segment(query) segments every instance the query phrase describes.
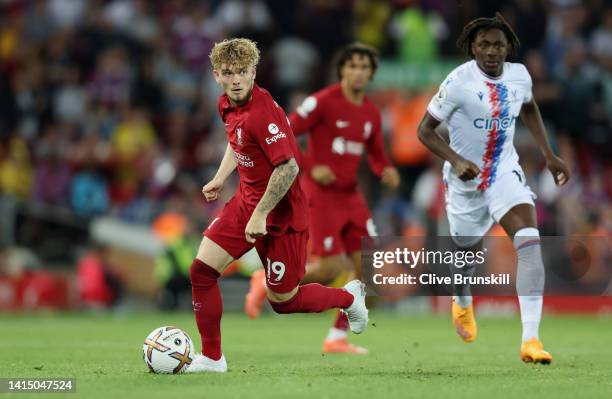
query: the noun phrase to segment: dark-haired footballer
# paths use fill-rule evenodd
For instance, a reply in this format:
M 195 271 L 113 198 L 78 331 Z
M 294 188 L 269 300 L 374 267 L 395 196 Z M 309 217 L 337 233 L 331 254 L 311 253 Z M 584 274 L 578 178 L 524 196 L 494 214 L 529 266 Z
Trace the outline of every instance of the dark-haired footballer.
M 475 19 L 466 25 L 457 42 L 471 60 L 459 66 L 448 75 L 431 101 L 419 127 L 419 138 L 431 151 L 445 160 L 443 173 L 446 189 L 446 208 L 452 237 L 459 249 L 475 249 L 481 245 L 481 240 L 495 221 L 499 223 L 513 240 L 518 258 L 516 285 L 523 327 L 520 357 L 524 362 L 551 363 L 552 357 L 544 348 L 538 336 L 543 300 L 542 296 L 545 276 L 534 204 L 535 196 L 527 185 L 513 142 L 516 120 L 519 116 L 532 133 L 543 155 L 557 185 L 564 185 L 570 177 L 568 167 L 552 152 L 538 107 L 532 95 L 532 79 L 523 64 L 506 62 L 507 57 L 516 53 L 521 42 L 500 14 L 496 13 L 496 17 Z M 458 334 L 466 343 L 476 339 L 477 331 L 469 285 L 455 286 L 452 308 L 453 321 Z M 435 130 L 442 121 L 447 123 L 450 136 L 450 145 Z M 474 264 L 460 271 L 466 275 L 473 274 Z
M 400 182 L 399 174 L 389 161 L 384 150 L 380 112 L 365 94 L 365 90 L 375 74 L 378 63 L 378 55 L 375 49 L 359 43 L 353 43 L 342 48 L 337 55 L 336 66 L 339 82 L 309 96 L 303 102 L 289 117 L 294 135 L 308 134 L 307 152 L 301 155 L 300 166 L 304 176 L 304 185 L 310 204 L 309 228 L 312 253 L 320 259 L 308 268 L 302 283 L 318 282 L 324 284 L 330 284 L 345 272 L 349 273 L 348 279 L 360 278 L 361 252 L 361 238 L 376 235 L 376 230 L 365 200 L 357 187 L 357 170 L 363 155 L 367 155 L 370 167 L 387 187 L 396 188 Z M 323 344 L 323 353 L 341 353 L 364 354 L 367 350 L 347 342 L 348 325 L 345 312 L 340 311 Z M 258 317 L 264 295 L 256 295 L 264 285 L 253 277 L 251 290 L 247 297 L 245 308 L 250 317 Z

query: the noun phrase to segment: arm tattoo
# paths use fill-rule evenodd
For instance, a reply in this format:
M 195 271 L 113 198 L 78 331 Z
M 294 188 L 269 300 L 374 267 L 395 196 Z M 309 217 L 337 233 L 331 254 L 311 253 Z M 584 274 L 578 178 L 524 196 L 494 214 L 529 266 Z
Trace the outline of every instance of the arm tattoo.
M 276 206 L 285 195 L 293 183 L 299 171 L 299 168 L 294 158 L 292 158 L 287 161 L 277 166 L 272 173 L 269 180 L 266 191 L 255 209 L 261 212 L 267 214 Z

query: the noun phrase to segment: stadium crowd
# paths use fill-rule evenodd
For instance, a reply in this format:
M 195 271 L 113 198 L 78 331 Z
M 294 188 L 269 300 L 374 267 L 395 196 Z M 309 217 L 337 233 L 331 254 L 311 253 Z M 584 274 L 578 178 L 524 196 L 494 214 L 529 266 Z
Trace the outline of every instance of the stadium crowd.
M 500 10 L 515 29 L 523 45 L 514 60 L 525 63 L 533 78 L 533 90 L 559 154 L 573 169 L 572 181 L 562 189 L 556 189 L 531 136 L 518 130 L 516 142 L 529 183 L 539 197 L 537 203 L 542 234 L 587 234 L 612 231 L 612 164 L 611 160 L 612 112 L 612 7 L 604 0 L 531 0 L 458 2 L 435 0 L 303 0 L 297 1 L 267 0 L 153 1 L 139 0 L 3 0 L 0 5 L 0 193 L 28 201 L 40 202 L 70 209 L 74 214 L 88 218 L 107 214 L 138 224 L 151 224 L 161 214 L 169 211 L 183 214 L 203 228 L 222 201 L 207 205 L 200 194 L 201 187 L 215 172 L 225 148 L 226 138 L 216 110 L 219 91 L 211 77 L 208 55 L 214 42 L 233 35 L 255 38 L 263 52 L 257 79 L 290 112 L 305 94 L 320 89 L 334 77 L 330 70 L 334 49 L 355 39 L 377 47 L 385 61 L 432 64 L 449 58 L 462 62 L 454 43 L 465 21 Z M 428 156 L 415 156 L 390 148 L 393 159 L 402 172 L 405 184 L 398 193 L 384 192 L 369 177 L 363 183 L 382 234 L 400 234 L 410 231 L 444 232 L 443 193 L 440 176 L 440 162 Z M 402 97 L 402 104 L 423 112 L 431 90 L 378 88 L 373 97 L 382 106 L 388 144 L 397 146 L 397 136 L 416 137 L 416 125 L 397 123 L 402 108 L 388 98 Z

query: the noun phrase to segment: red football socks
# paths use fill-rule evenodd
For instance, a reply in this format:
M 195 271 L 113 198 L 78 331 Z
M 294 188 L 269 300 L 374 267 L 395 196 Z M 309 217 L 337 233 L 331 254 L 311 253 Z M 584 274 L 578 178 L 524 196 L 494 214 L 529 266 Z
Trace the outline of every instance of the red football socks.
M 334 324 L 334 328 L 345 331 L 348 331 L 349 327 L 348 317 L 347 316 L 345 312 L 339 311 L 338 311 Z
M 319 284 L 313 283 L 300 286 L 296 296 L 285 302 L 269 302 L 276 313 L 318 313 L 333 308 L 339 308 L 343 309 L 349 307 L 353 301 L 353 296 L 343 289 L 326 287 Z
M 218 283 L 218 279 L 220 275 L 216 270 L 197 259 L 193 260 L 190 270 L 190 277 L 192 288 L 192 300 L 197 326 L 201 337 L 202 349 L 202 354 L 216 361 L 221 358 L 221 332 L 220 325 L 223 308 L 221 294 Z

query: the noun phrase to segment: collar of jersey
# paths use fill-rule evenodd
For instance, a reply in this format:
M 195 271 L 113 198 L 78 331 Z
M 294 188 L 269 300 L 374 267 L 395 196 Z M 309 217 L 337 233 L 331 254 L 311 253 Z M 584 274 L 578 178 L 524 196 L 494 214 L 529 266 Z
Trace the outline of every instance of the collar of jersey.
M 471 61 L 474 63 L 474 67 L 482 76 L 491 81 L 495 82 L 499 82 L 504 77 L 505 71 L 506 69 L 503 67 L 501 75 L 497 77 L 493 77 L 487 74 L 483 71 L 480 68 L 475 60 Z

